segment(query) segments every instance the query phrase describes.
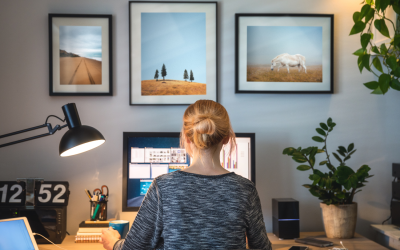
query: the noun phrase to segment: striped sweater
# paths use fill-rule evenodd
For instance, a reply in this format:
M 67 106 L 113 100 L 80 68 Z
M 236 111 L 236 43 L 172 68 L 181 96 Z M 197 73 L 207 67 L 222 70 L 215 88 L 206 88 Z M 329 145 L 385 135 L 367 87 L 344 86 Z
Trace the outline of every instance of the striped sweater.
M 272 249 L 271 244 L 267 236 L 262 213 L 260 201 L 256 188 L 252 182 L 234 173 L 212 176 L 199 175 L 182 171 L 176 171 L 158 177 L 154 180 L 145 197 L 135 220 L 125 240 L 118 241 L 114 246 L 114 250 L 155 249 L 246 249 L 246 234 L 249 246 L 252 249 Z

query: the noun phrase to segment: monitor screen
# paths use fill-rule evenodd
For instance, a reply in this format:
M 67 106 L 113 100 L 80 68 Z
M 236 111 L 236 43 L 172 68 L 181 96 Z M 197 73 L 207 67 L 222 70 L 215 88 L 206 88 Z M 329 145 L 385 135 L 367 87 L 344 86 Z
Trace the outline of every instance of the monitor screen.
M 180 147 L 180 133 L 156 133 L 124 132 L 123 137 L 123 165 L 123 211 L 137 211 L 140 206 L 149 187 L 154 179 L 160 175 L 182 170 L 190 166 L 191 159 L 186 150 Z M 230 151 L 230 145 L 225 145 L 220 154 L 221 165 L 227 170 L 235 173 L 255 182 L 255 133 L 236 133 L 236 146 Z

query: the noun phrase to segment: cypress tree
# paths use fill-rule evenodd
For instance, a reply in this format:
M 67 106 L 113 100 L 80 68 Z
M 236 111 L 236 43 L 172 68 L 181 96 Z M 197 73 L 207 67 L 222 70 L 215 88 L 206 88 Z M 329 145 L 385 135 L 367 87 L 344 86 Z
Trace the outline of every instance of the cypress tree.
M 154 80 L 155 78 L 157 82 L 158 81 L 159 73 L 158 69 L 157 68 L 154 76 Z
M 188 73 L 186 69 L 185 69 L 183 77 L 185 80 L 185 82 L 188 78 L 189 79 Z
M 190 81 L 192 82 L 194 79 L 193 73 L 191 69 L 190 74 Z
M 164 81 L 165 79 L 165 77 L 167 74 L 166 68 L 164 63 L 161 70 L 161 74 L 163 78 Z

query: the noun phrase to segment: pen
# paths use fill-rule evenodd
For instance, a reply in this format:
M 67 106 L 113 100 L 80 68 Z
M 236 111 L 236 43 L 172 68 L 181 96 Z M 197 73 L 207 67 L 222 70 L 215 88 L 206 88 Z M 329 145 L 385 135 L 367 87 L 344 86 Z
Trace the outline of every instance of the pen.
M 92 217 L 93 221 L 95 219 L 100 207 L 100 203 L 98 203 L 96 207 L 95 211 Z
M 85 192 L 91 201 L 91 196 L 88 191 L 89 190 L 85 189 Z

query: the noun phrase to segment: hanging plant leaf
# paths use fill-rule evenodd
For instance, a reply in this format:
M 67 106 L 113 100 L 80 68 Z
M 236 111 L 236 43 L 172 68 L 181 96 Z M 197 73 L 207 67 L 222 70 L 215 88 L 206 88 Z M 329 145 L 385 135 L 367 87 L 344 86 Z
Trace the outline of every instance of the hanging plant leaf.
M 383 43 L 382 42 L 380 49 L 381 49 L 381 53 L 382 55 L 386 55 L 388 52 L 388 50 L 385 44 Z
M 396 69 L 398 65 L 397 66 L 397 61 L 395 56 L 391 56 L 387 58 L 386 61 L 386 62 L 392 70 L 396 70 Z
M 378 19 L 374 21 L 374 25 L 377 30 L 383 35 L 389 38 L 390 38 L 389 31 L 387 27 L 384 19 Z M 365 25 L 364 23 L 364 27 L 365 29 Z M 356 25 L 358 23 L 357 21 Z
M 360 21 L 363 17 L 365 17 L 367 13 L 368 13 L 371 8 L 372 7 L 368 4 L 365 4 L 361 9 L 360 17 Z M 354 19 L 354 14 L 353 16 L 353 21 Z
M 364 67 L 362 59 L 363 59 L 363 55 L 362 55 L 358 57 L 358 61 L 357 61 L 360 72 L 361 74 Z
M 398 2 L 394 1 L 392 5 L 394 11 L 399 15 L 400 15 L 400 7 Z
M 393 40 L 393 44 L 394 46 L 399 47 L 400 41 L 400 35 L 395 35 Z
M 372 63 L 376 69 L 382 73 L 383 73 L 383 71 L 381 63 L 378 57 L 374 57 L 374 60 L 373 58 Z
M 400 91 L 400 81 L 399 83 L 398 79 L 393 79 L 391 82 L 391 87 L 396 90 L 399 91 Z
M 368 88 L 372 90 L 375 90 L 379 85 L 380 84 L 376 81 L 372 81 L 370 82 L 369 82 L 363 84 Z
M 367 33 L 363 33 L 365 34 L 361 35 L 361 44 L 363 49 L 367 49 L 366 48 L 368 45 L 371 39 L 371 34 Z M 367 6 L 369 6 L 368 4 Z
M 372 46 L 371 50 L 375 53 L 378 54 L 380 54 L 380 52 L 377 46 Z
M 359 12 L 355 12 L 353 15 L 353 19 L 354 23 L 355 23 L 361 20 L 361 13 Z
M 379 77 L 379 86 L 383 94 L 384 94 L 388 91 L 390 84 L 391 80 L 391 76 L 387 74 L 381 74 Z
M 373 18 L 375 13 L 375 9 L 371 8 L 368 12 L 365 17 L 365 23 L 367 23 Z
M 365 49 L 361 48 L 359 49 L 353 53 L 353 55 L 360 56 L 366 53 L 368 51 Z
M 375 7 L 377 11 L 379 11 L 381 7 L 381 0 L 376 0 L 375 3 Z
M 351 35 L 357 34 L 361 32 L 365 29 L 366 25 L 363 21 L 357 21 L 352 28 L 350 34 Z
M 383 95 L 383 93 L 379 86 L 372 92 L 370 93 L 372 94 Z
M 390 4 L 390 0 L 381 0 L 380 3 L 380 8 L 383 13 L 389 5 Z
M 369 71 L 371 71 L 370 66 L 370 54 L 364 54 L 362 57 L 362 62 L 364 67 Z

